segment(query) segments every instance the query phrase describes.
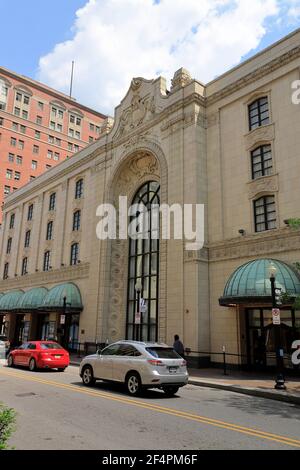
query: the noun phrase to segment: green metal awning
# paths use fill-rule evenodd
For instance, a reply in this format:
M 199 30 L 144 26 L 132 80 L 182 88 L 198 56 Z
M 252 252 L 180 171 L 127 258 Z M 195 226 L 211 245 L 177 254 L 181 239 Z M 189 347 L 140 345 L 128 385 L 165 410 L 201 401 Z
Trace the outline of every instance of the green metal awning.
M 0 311 L 7 311 L 16 310 L 19 302 L 24 293 L 22 290 L 14 290 L 16 291 L 11 291 L 7 293 L 3 293 L 5 294 L 0 298 Z
M 45 310 L 50 309 L 62 309 L 64 306 L 64 296 L 66 299 L 67 310 L 82 310 L 83 308 L 80 291 L 76 284 L 72 283 L 66 283 L 64 284 L 60 284 L 50 289 L 47 294 L 40 308 Z
M 30 310 L 37 309 L 42 305 L 44 300 L 48 293 L 48 289 L 47 289 L 43 287 L 39 287 L 37 288 L 33 288 L 28 291 L 26 291 L 22 297 L 20 297 L 17 307 L 17 309 L 22 310 Z
M 293 297 L 300 295 L 300 277 L 298 273 L 293 267 L 282 261 L 271 259 L 258 259 L 249 262 L 237 268 L 229 278 L 226 284 L 223 295 L 219 300 L 220 305 L 227 306 L 231 304 L 240 304 L 250 302 L 271 302 L 271 283 L 269 278 L 268 269 L 271 263 L 274 264 L 277 270 L 276 277 L 276 287 L 281 289 L 282 293 L 285 293 Z

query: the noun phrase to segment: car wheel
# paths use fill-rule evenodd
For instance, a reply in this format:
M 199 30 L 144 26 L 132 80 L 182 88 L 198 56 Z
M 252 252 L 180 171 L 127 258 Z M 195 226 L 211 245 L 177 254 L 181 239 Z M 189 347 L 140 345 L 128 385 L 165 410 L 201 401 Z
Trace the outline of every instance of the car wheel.
M 178 391 L 179 387 L 167 387 L 163 388 L 163 390 L 168 397 L 171 397 L 175 395 Z
M 126 386 L 128 393 L 132 396 L 136 396 L 140 395 L 142 388 L 141 380 L 139 375 L 138 374 L 134 372 L 129 372 L 126 378 Z
M 58 372 L 64 372 L 65 370 L 65 368 L 58 368 Z
M 11 355 L 9 355 L 7 361 L 8 368 L 9 367 L 14 367 L 14 363 L 13 356 Z
M 82 380 L 84 385 L 87 386 L 91 386 L 95 384 L 95 378 L 94 380 L 93 370 L 91 366 L 87 365 L 86 367 L 85 365 L 82 371 Z
M 34 371 L 36 370 L 36 362 L 34 358 L 31 358 L 29 362 L 29 370 L 33 372 Z

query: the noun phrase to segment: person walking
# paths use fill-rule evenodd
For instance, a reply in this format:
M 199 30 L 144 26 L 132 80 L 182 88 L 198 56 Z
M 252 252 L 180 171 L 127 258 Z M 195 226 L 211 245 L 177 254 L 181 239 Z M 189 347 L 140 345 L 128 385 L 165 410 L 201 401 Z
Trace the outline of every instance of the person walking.
M 173 348 L 184 360 L 185 358 L 184 350 L 184 346 L 183 344 L 180 340 L 179 335 L 175 334 L 174 337 L 174 341 Z

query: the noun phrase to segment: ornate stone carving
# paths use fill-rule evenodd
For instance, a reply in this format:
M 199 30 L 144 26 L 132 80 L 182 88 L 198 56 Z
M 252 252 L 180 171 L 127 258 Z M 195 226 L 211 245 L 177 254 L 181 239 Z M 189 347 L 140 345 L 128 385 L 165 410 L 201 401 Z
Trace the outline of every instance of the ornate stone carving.
M 143 134 L 138 134 L 132 137 L 123 145 L 125 149 L 129 148 L 139 145 L 146 141 L 147 137 L 149 134 L 149 132 L 147 132 Z
M 124 110 L 121 116 L 119 126 L 118 137 L 120 137 L 126 133 L 132 131 L 141 125 L 143 122 L 151 119 L 155 113 L 154 97 L 149 94 L 142 98 L 139 94 L 134 94 L 131 100 L 131 104 L 128 108 Z
M 172 86 L 171 87 L 171 91 L 175 91 L 189 84 L 192 80 L 191 76 L 187 69 L 183 68 L 180 68 L 180 69 L 176 71 L 172 80 L 171 81 Z
M 255 144 L 264 141 L 271 141 L 275 139 L 275 129 L 274 124 L 270 124 L 272 125 L 263 126 L 256 129 L 245 136 L 245 141 L 246 149 L 248 150 L 255 146 Z
M 147 175 L 155 175 L 159 178 L 159 167 L 157 159 L 151 154 L 145 151 L 137 154 L 136 156 L 131 158 L 126 167 L 122 172 L 119 178 L 118 185 L 118 194 L 124 195 L 127 194 L 133 184 L 140 180 Z
M 277 192 L 278 190 L 278 176 L 277 174 L 269 176 L 263 177 L 262 177 L 249 183 L 248 184 L 248 195 L 249 199 L 253 199 L 253 198 L 261 193 L 273 192 Z

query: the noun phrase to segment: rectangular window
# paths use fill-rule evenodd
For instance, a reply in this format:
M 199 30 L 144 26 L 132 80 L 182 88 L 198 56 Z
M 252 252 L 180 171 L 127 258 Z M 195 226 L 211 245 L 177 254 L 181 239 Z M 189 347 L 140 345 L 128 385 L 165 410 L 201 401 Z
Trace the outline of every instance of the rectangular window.
M 79 126 L 81 125 L 81 118 L 77 117 L 76 118 L 76 125 Z
M 24 94 L 23 103 L 26 105 L 28 105 L 30 100 L 29 96 L 25 95 Z
M 94 140 L 92 136 L 89 136 L 89 143 L 92 143 Z
M 28 207 L 27 220 L 30 221 L 32 220 L 33 216 L 33 204 L 30 204 Z
M 0 126 L 3 126 L 4 121 L 2 117 L 0 119 Z
M 16 162 L 18 165 L 22 165 L 23 157 L 21 156 L 17 156 L 16 158 Z
M 43 271 L 49 271 L 51 267 L 50 264 L 50 251 L 46 251 L 44 254 Z
M 90 123 L 89 125 L 90 131 L 94 132 L 95 128 L 94 124 Z
M 70 117 L 70 123 L 75 123 L 75 116 L 71 114 Z
M 7 241 L 7 244 L 6 253 L 9 254 L 11 253 L 12 239 L 10 236 Z
M 15 213 L 11 214 L 10 219 L 9 228 L 12 229 L 14 228 L 15 218 L 15 214 L 13 214 Z
M 263 97 L 256 100 L 248 106 L 249 124 L 249 129 L 250 131 L 261 126 L 269 124 L 270 120 L 269 119 L 269 112 L 268 97 Z
M 8 155 L 8 161 L 13 163 L 14 161 L 14 154 L 10 153 Z
M 74 137 L 74 130 L 71 128 L 69 128 L 69 130 L 68 135 L 72 137 Z
M 82 211 L 78 210 L 74 212 L 73 217 L 73 231 L 78 231 L 80 229 L 81 217 L 81 212 Z
M 82 197 L 83 193 L 83 179 L 81 179 L 77 181 L 75 187 L 75 199 L 80 199 Z
M 20 132 L 24 134 L 26 133 L 26 126 L 22 125 L 20 125 Z
M 18 131 L 18 123 L 12 122 L 12 128 L 14 131 Z
M 63 128 L 62 130 L 62 125 L 61 124 L 57 124 L 57 130 L 58 132 L 62 132 Z
M 16 116 L 20 116 L 20 108 L 16 107 L 14 109 L 14 113 Z
M 24 248 L 25 247 L 29 247 L 30 245 L 30 241 L 31 231 L 29 230 L 27 230 L 25 234 Z
M 78 263 L 79 249 L 79 245 L 78 243 L 74 243 L 73 245 L 72 243 L 71 250 L 70 265 L 76 265 Z
M 260 198 L 254 202 L 255 231 L 260 232 L 270 230 L 276 228 L 276 215 L 275 198 L 272 194 L 272 196 L 265 196 Z
M 35 131 L 35 137 L 36 139 L 40 139 L 41 138 L 41 134 L 40 131 Z
M 16 95 L 16 101 L 21 102 L 22 100 L 22 94 L 17 92 Z
M 22 118 L 24 119 L 28 119 L 28 111 L 24 110 L 22 110 Z
M 100 134 L 100 128 L 101 127 L 97 126 L 96 126 L 95 130 L 96 128 L 96 133 Z
M 8 278 L 9 265 L 10 264 L 6 262 L 4 265 L 3 280 L 4 278 L 4 280 Z
M 51 117 L 54 118 L 56 117 L 57 109 L 53 107 L 51 109 Z
M 80 132 L 79 131 L 75 131 L 75 137 L 78 139 L 80 139 Z
M 42 117 L 41 116 L 37 116 L 36 119 L 36 124 L 41 125 L 42 125 Z
M 68 143 L 68 150 L 72 151 L 73 149 L 73 144 L 69 142 Z
M 11 169 L 7 169 L 6 172 L 6 179 L 12 179 L 13 175 L 13 171 Z
M 51 121 L 50 122 L 50 126 L 49 127 L 53 130 L 55 130 L 55 122 Z
M 4 187 L 4 194 L 5 196 L 9 194 L 11 189 L 11 187 L 6 185 Z
M 259 177 L 264 176 L 270 175 L 273 173 L 272 160 L 271 145 L 264 145 L 257 148 L 251 152 L 252 174 L 252 179 L 255 179 Z
M 17 143 L 17 139 L 13 137 L 11 137 L 10 141 L 10 145 L 15 147 Z
M 47 154 L 47 158 L 52 159 L 53 155 L 53 152 L 50 150 L 48 150 Z
M 44 109 L 44 105 L 43 102 L 39 101 L 38 103 L 38 107 L 41 111 L 42 110 Z
M 51 222 L 48 222 L 47 227 L 46 236 L 46 240 L 52 240 L 53 230 L 53 221 L 49 221 Z
M 56 161 L 58 161 L 60 157 L 60 155 L 57 151 L 56 153 L 55 151 L 53 159 Z
M 48 164 L 46 164 L 46 168 L 47 170 L 51 168 L 52 168 L 52 166 Z
M 32 175 L 30 177 L 30 181 L 34 180 L 36 177 Z
M 18 148 L 22 150 L 23 150 L 25 145 L 24 141 L 20 140 L 18 142 Z
M 56 193 L 52 193 L 50 196 L 49 201 L 49 211 L 51 211 L 55 209 L 56 199 Z
M 17 171 L 15 171 L 14 179 L 16 180 L 20 180 L 21 178 L 21 173 Z
M 62 110 L 58 110 L 58 117 L 59 119 L 63 119 L 63 111 Z
M 31 167 L 32 169 L 36 170 L 38 165 L 38 162 L 34 160 L 32 160 Z
M 55 138 L 55 141 L 56 145 L 61 146 L 61 139 L 57 138 Z
M 33 153 L 35 154 L 39 154 L 39 146 L 35 145 L 33 145 Z
M 48 137 L 48 142 L 52 144 L 54 144 L 54 136 L 50 135 Z
M 77 152 L 79 151 L 79 146 L 76 144 L 74 144 L 74 151 Z
M 21 275 L 25 275 L 27 274 L 27 270 L 28 258 L 26 257 L 24 258 L 23 258 L 22 262 L 22 266 Z

